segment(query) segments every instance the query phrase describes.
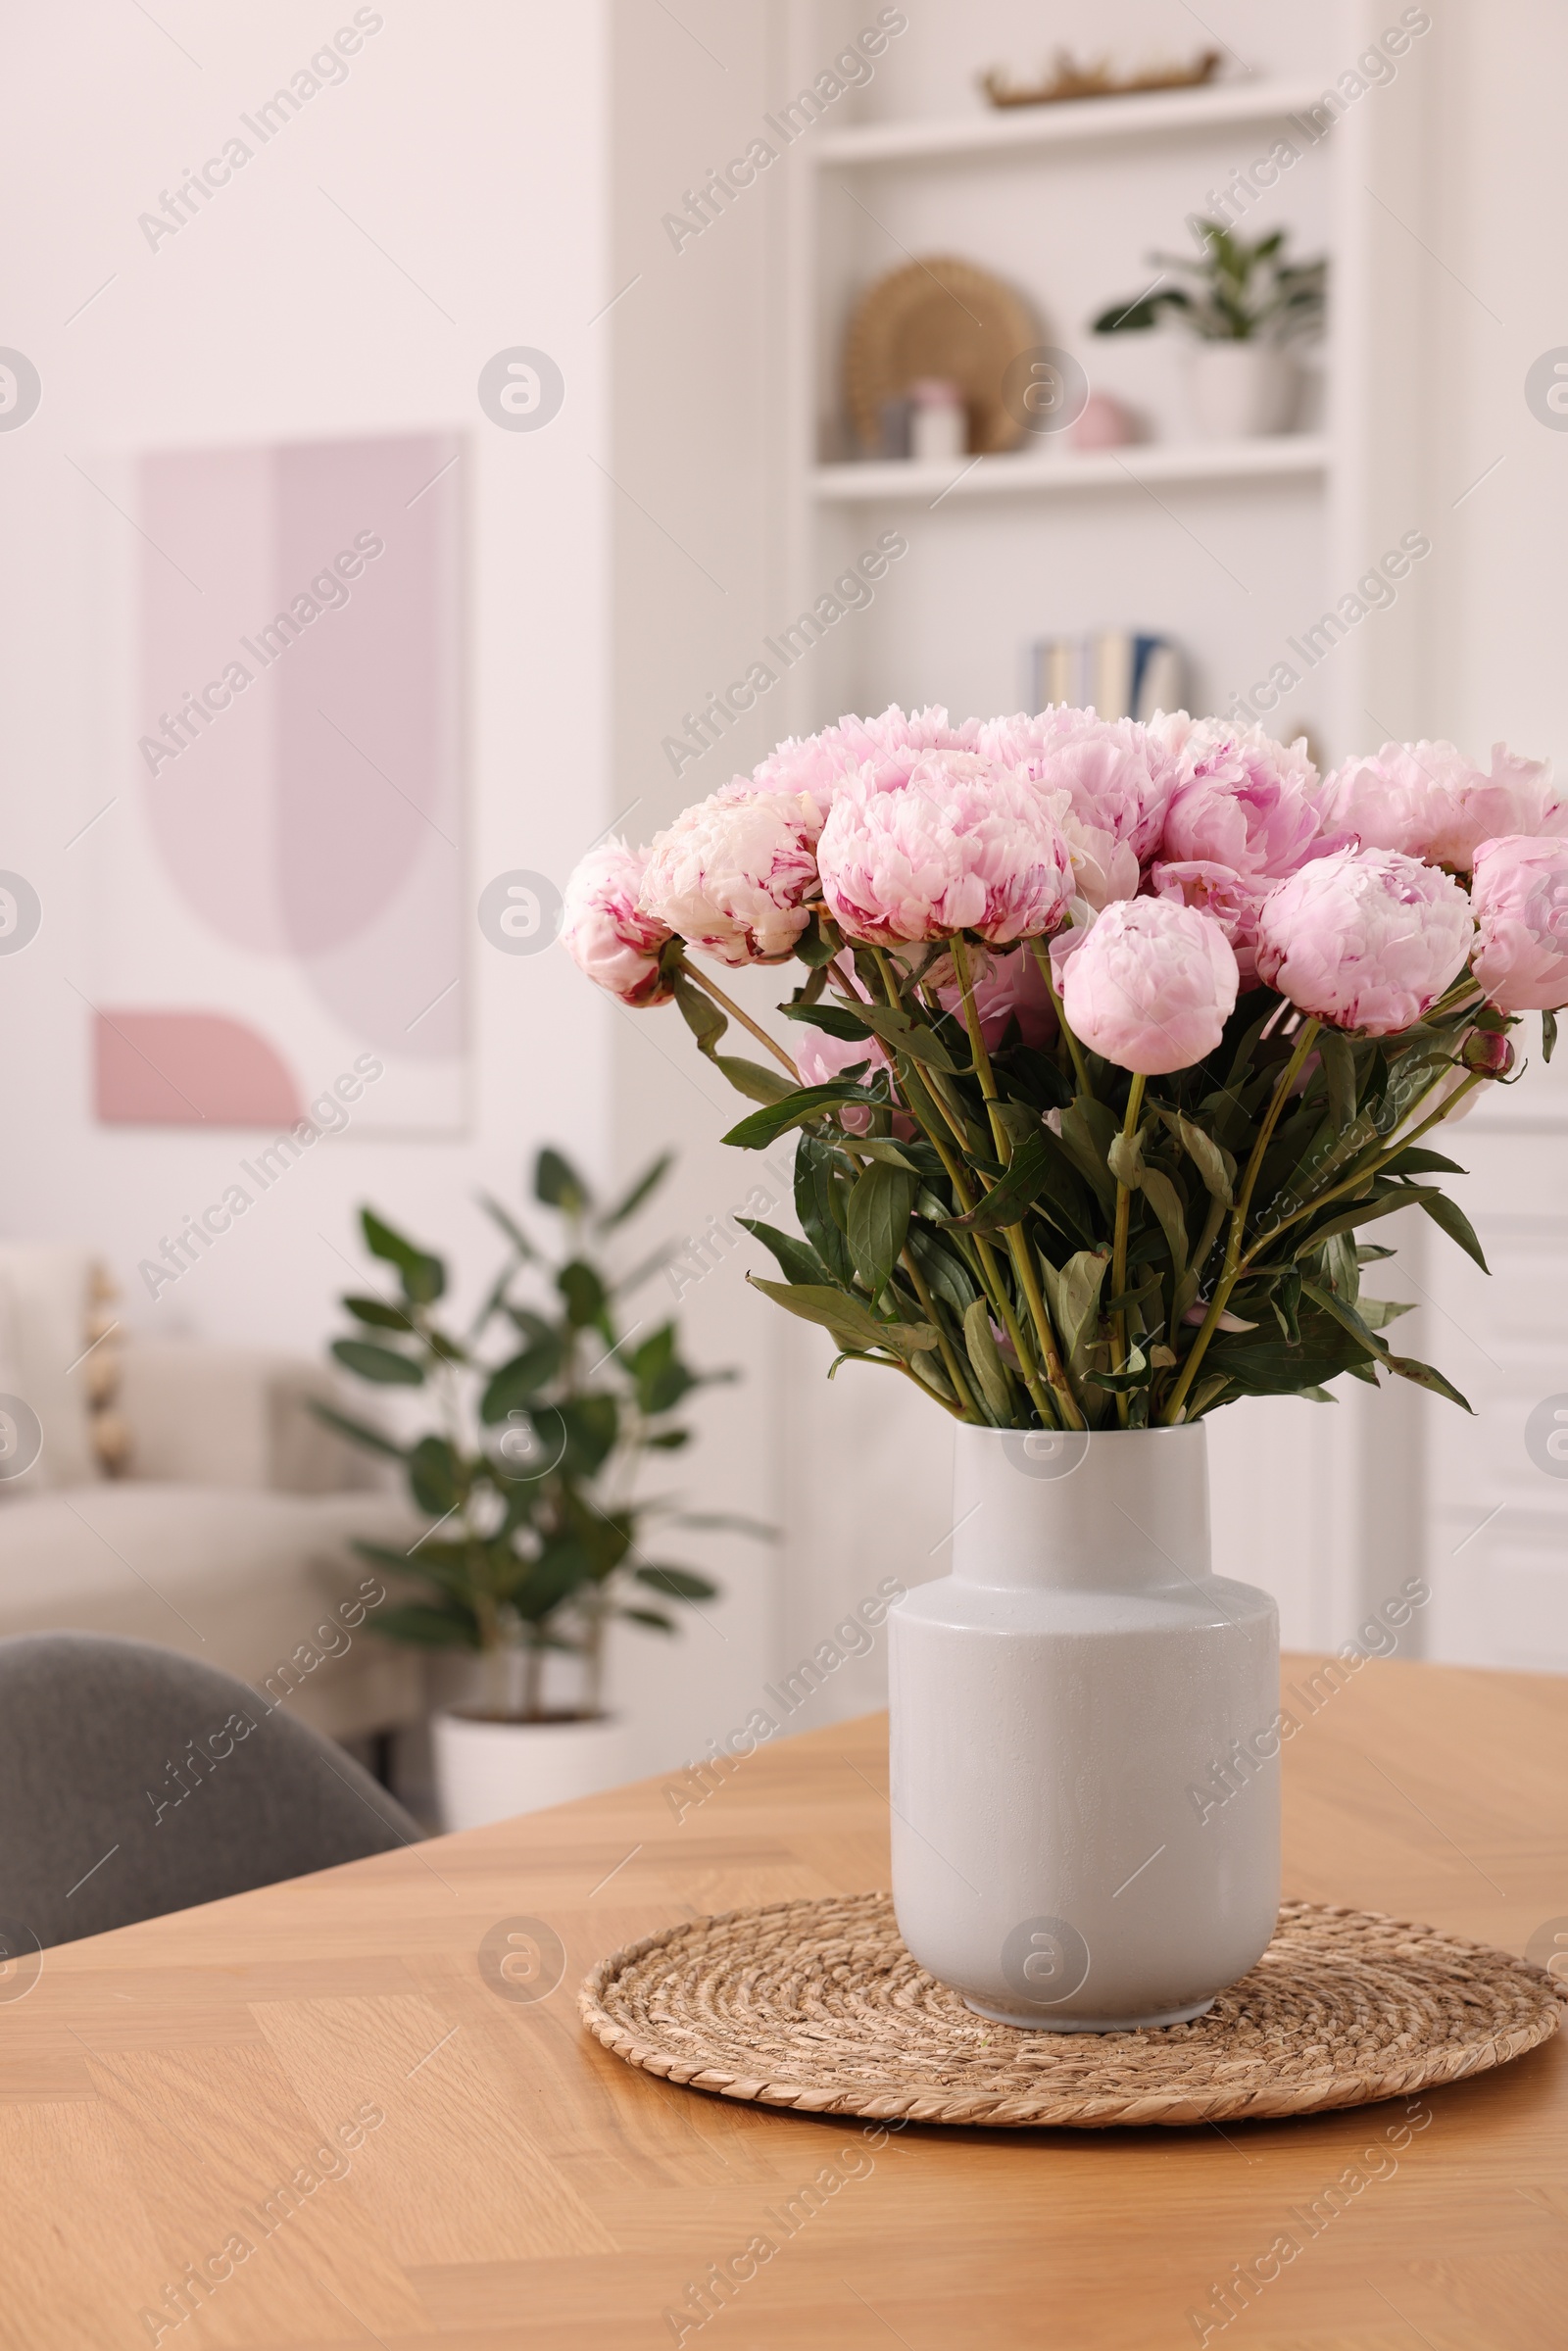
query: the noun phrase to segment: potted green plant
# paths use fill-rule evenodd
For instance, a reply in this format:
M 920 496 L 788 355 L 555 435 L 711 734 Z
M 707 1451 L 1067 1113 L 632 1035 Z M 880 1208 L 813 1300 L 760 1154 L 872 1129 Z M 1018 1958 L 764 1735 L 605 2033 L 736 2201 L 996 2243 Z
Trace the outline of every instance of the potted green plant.
M 426 1530 L 407 1552 L 365 1542 L 355 1546 L 409 1592 L 377 1620 L 382 1635 L 474 1660 L 470 1694 L 431 1718 L 437 1795 L 446 1828 L 471 1827 L 612 1785 L 623 1772 L 623 1726 L 605 1710 L 606 1635 L 617 1619 L 670 1635 L 676 1608 L 716 1596 L 708 1578 L 648 1554 L 649 1526 L 660 1518 L 689 1528 L 747 1524 L 638 1496 L 645 1455 L 675 1453 L 691 1436 L 674 1416 L 695 1389 L 735 1375 L 694 1372 L 683 1360 L 673 1320 L 619 1331 L 622 1302 L 666 1262 L 662 1249 L 616 1279 L 600 1252 L 646 1203 L 670 1162 L 660 1157 L 613 1206 L 599 1212 L 586 1184 L 558 1150 L 539 1151 L 533 1193 L 561 1221 L 559 1248 L 545 1251 L 496 1200 L 481 1201 L 506 1238 L 509 1250 L 471 1325 L 461 1337 L 446 1326 L 447 1264 L 364 1208 L 365 1245 L 396 1278 L 396 1296 L 349 1295 L 340 1301 L 360 1328 L 330 1349 L 343 1370 L 379 1389 L 422 1392 L 436 1424 L 408 1439 L 320 1405 L 321 1416 L 348 1438 L 400 1464 Z M 566 1703 L 552 1702 L 545 1672 L 551 1658 L 568 1660 L 576 1687 Z
M 1192 335 L 1188 380 L 1195 424 L 1209 439 L 1247 438 L 1286 430 L 1292 421 L 1298 394 L 1298 373 L 1293 346 L 1322 331 L 1326 306 L 1327 259 L 1293 265 L 1284 258 L 1288 232 L 1280 228 L 1251 243 L 1215 221 L 1194 218 L 1191 223 L 1201 248 L 1197 259 L 1155 253 L 1149 259 L 1192 281 L 1189 286 L 1161 282 L 1132 301 L 1113 305 L 1093 321 L 1096 334 L 1148 332 L 1169 317 Z

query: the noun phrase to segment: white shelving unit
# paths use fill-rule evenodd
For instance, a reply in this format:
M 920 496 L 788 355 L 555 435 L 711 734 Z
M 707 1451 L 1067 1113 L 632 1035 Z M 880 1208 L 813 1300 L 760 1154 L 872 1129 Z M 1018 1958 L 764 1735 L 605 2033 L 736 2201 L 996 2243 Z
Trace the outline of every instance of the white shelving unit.
M 1008 153 L 1034 148 L 1097 144 L 1238 128 L 1280 122 L 1310 107 L 1321 94 L 1321 84 L 1252 81 L 1131 97 L 1004 110 L 970 118 L 858 124 L 825 131 L 811 151 L 816 168 Z
M 1246 442 L 1165 446 L 1136 445 L 1115 451 L 1083 455 L 1062 451 L 1047 456 L 1014 453 L 940 463 L 904 461 L 831 465 L 813 469 L 810 490 L 819 501 L 838 504 L 905 499 L 928 501 L 933 509 L 948 498 L 1069 494 L 1089 490 L 1136 489 L 1144 485 L 1187 485 L 1326 475 L 1331 447 L 1327 437 L 1302 433 L 1273 436 Z
M 916 12 L 859 98 L 846 98 L 794 148 L 785 173 L 778 366 L 780 605 L 808 612 L 862 552 L 894 533 L 903 547 L 865 606 L 858 596 L 777 688 L 793 732 L 889 702 L 945 702 L 958 713 L 1016 708 L 1028 640 L 1113 625 L 1170 634 L 1191 655 L 1191 708 L 1215 710 L 1249 689 L 1409 530 L 1443 535 L 1430 491 L 1420 257 L 1428 165 L 1417 73 L 1348 102 L 1330 133 L 1313 143 L 1299 126 L 1324 93 L 1385 28 L 1366 0 L 1210 10 L 1216 34 L 1253 52 L 1255 75 L 1200 90 L 996 113 L 975 103 L 974 73 L 1001 58 L 1023 67 L 1057 43 L 1082 49 L 1090 17 L 1067 0 L 946 0 Z M 872 282 L 913 257 L 962 255 L 1014 284 L 1041 316 L 1042 341 L 1071 348 L 1094 382 L 1144 410 L 1152 429 L 1138 446 L 1089 455 L 1058 445 L 944 465 L 844 461 L 840 353 L 854 303 Z M 1217 1563 L 1279 1592 L 1288 1636 L 1301 1645 L 1338 1641 L 1429 1554 L 1419 1507 L 1425 1402 L 1413 1393 L 1348 1398 L 1332 1411 L 1266 1399 L 1220 1415 L 1214 1434 Z M 1243 234 L 1287 225 L 1298 254 L 1331 254 L 1331 330 L 1322 352 L 1321 420 L 1300 433 L 1226 447 L 1188 438 L 1175 335 L 1091 337 L 1084 321 L 1150 280 L 1149 250 L 1175 250 L 1230 174 L 1287 138 L 1298 159 L 1242 220 Z M 1262 717 L 1275 733 L 1306 727 L 1323 757 L 1424 730 L 1419 598 L 1409 590 L 1360 621 Z M 804 89 L 864 19 L 834 0 L 784 0 L 790 45 L 778 64 L 787 90 Z M 1191 12 L 1131 0 L 1093 20 L 1093 45 L 1123 56 L 1192 43 Z M 843 1446 L 830 1407 L 812 1390 L 792 1400 L 793 1444 L 829 1483 Z M 900 1399 L 874 1406 L 891 1425 Z
M 1285 642 L 1312 625 L 1420 515 L 1397 512 L 1398 455 L 1369 453 L 1361 387 L 1370 364 L 1375 248 L 1400 234 L 1365 187 L 1378 140 L 1403 136 L 1384 94 L 1373 91 L 1313 144 L 1304 125 L 1336 72 L 1375 31 L 1365 0 L 1335 0 L 1304 24 L 1274 8 L 1276 55 L 1250 78 L 1191 90 L 1012 110 L 984 110 L 968 96 L 976 64 L 1013 50 L 1007 10 L 979 1 L 909 18 L 893 73 L 883 72 L 859 103 L 887 107 L 883 119 L 819 122 L 792 155 L 788 177 L 782 378 L 784 596 L 805 612 L 882 528 L 907 536 L 909 551 L 868 611 L 846 620 L 822 655 L 788 680 L 792 725 L 807 728 L 843 710 L 911 695 L 988 709 L 1016 703 L 1027 640 L 1118 624 L 1171 634 L 1189 654 L 1193 706 L 1222 709 L 1291 658 Z M 1150 437 L 1114 452 L 1077 453 L 1064 440 L 946 465 L 849 460 L 842 421 L 841 350 L 854 301 L 877 278 L 915 256 L 957 252 L 1014 283 L 1042 315 L 1042 341 L 1067 345 L 1099 385 L 1145 412 Z M 1230 172 L 1285 139 L 1299 157 L 1241 221 L 1243 234 L 1284 223 L 1298 252 L 1332 254 L 1331 336 L 1318 354 L 1321 418 L 1308 429 L 1238 446 L 1188 438 L 1176 332 L 1095 339 L 1083 322 L 1107 301 L 1148 281 L 1147 253 L 1183 245 L 1187 214 L 1203 212 Z M 1372 679 L 1410 666 L 1399 621 L 1353 640 L 1257 715 L 1275 726 L 1303 726 L 1330 757 L 1396 723 L 1382 708 L 1401 696 Z M 788 75 L 802 88 L 854 27 L 835 0 L 794 0 Z M 960 94 L 967 112 L 934 111 Z

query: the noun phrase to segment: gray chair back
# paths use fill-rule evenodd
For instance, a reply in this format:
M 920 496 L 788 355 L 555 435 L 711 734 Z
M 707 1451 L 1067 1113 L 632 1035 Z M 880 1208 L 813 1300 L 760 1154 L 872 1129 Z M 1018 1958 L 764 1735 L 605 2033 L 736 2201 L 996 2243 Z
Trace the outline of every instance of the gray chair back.
M 235 1678 L 185 1656 L 141 1641 L 87 1634 L 50 1633 L 0 1641 L 0 1930 L 9 1957 L 94 1934 L 415 1842 L 422 1834 L 409 1815 L 343 1751 Z

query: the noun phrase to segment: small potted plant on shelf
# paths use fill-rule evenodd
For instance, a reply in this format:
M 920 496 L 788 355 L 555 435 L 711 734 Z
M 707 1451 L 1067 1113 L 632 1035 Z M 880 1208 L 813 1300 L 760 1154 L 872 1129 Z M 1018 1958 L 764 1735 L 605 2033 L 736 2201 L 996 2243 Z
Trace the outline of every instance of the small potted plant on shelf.
M 613 1279 L 597 1252 L 646 1202 L 670 1163 L 661 1157 L 614 1206 L 598 1213 L 586 1184 L 557 1150 L 538 1153 L 534 1195 L 561 1219 L 561 1246 L 550 1255 L 493 1200 L 482 1203 L 506 1238 L 509 1251 L 472 1324 L 461 1337 L 446 1328 L 447 1270 L 442 1257 L 403 1237 L 368 1207 L 361 1214 L 366 1247 L 397 1276 L 396 1298 L 352 1294 L 341 1300 L 361 1332 L 332 1344 L 337 1363 L 373 1387 L 422 1391 L 438 1424 L 408 1441 L 320 1405 L 320 1415 L 349 1439 L 402 1464 L 414 1505 L 429 1524 L 407 1552 L 362 1542 L 355 1547 L 380 1569 L 424 1589 L 378 1618 L 383 1636 L 474 1658 L 474 1688 L 466 1702 L 437 1711 L 431 1722 L 437 1792 L 444 1826 L 461 1829 L 590 1792 L 622 1777 L 623 1726 L 605 1711 L 606 1638 L 616 1619 L 670 1635 L 676 1607 L 713 1598 L 718 1588 L 703 1576 L 648 1554 L 649 1527 L 661 1517 L 687 1528 L 748 1525 L 745 1521 L 686 1513 L 637 1494 L 645 1455 L 674 1453 L 690 1441 L 674 1414 L 695 1389 L 735 1375 L 695 1372 L 683 1361 L 673 1321 L 620 1335 L 617 1318 L 624 1298 L 664 1264 L 663 1250 Z M 576 1689 L 564 1704 L 545 1690 L 550 1660 L 566 1660 Z
M 1192 280 L 1191 289 L 1158 281 L 1142 296 L 1110 307 L 1093 321 L 1096 334 L 1148 332 L 1168 316 L 1187 328 L 1194 341 L 1189 356 L 1189 391 L 1197 428 L 1207 439 L 1249 438 L 1282 431 L 1291 425 L 1299 392 L 1298 371 L 1293 346 L 1322 331 L 1326 303 L 1327 259 L 1293 265 L 1284 259 L 1288 232 L 1280 228 L 1251 244 L 1216 221 L 1195 219 L 1191 223 L 1201 247 L 1197 260 L 1156 253 L 1150 260 Z

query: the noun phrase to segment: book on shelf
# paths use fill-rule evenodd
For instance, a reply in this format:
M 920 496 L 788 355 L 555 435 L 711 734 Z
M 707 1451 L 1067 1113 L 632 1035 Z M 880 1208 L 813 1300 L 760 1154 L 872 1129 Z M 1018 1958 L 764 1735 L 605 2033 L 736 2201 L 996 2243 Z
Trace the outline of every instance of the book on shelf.
M 1079 636 L 1037 640 L 1026 649 L 1028 703 L 1034 712 L 1055 704 L 1094 708 L 1102 717 L 1149 718 L 1155 710 L 1182 708 L 1185 692 L 1185 665 L 1179 648 L 1166 637 L 1108 629 Z

